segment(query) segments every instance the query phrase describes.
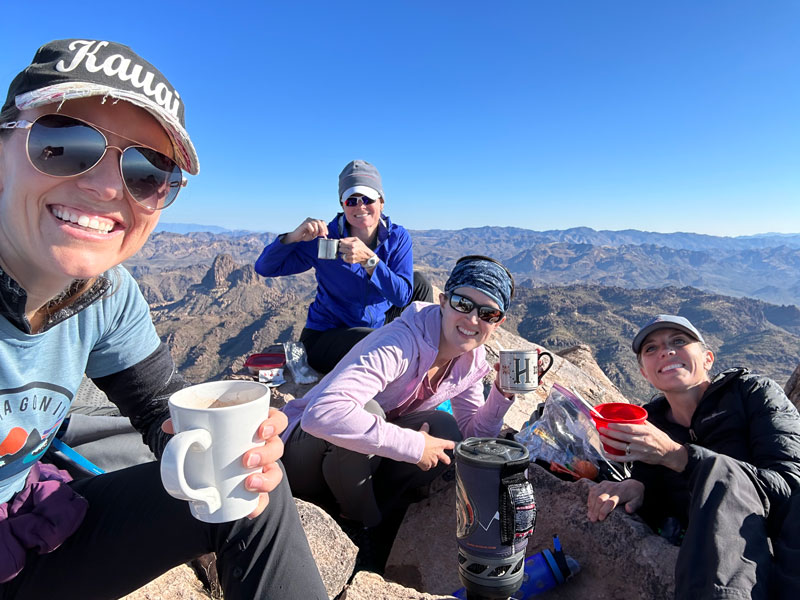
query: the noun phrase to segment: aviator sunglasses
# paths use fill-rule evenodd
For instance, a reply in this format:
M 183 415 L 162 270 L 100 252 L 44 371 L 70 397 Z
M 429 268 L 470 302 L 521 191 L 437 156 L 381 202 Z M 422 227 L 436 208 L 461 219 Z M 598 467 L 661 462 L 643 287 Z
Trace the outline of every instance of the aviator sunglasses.
M 469 297 L 451 292 L 449 295 L 449 303 L 452 308 L 457 311 L 466 314 L 470 313 L 477 308 L 477 314 L 480 319 L 488 323 L 498 323 L 504 316 L 504 312 L 498 308 L 484 305 L 479 305 Z
M 366 206 L 370 205 L 378 201 L 366 196 L 350 196 L 342 203 L 348 207 L 356 207 L 360 203 Z
M 27 129 L 27 154 L 31 165 L 42 174 L 55 177 L 72 177 L 88 172 L 100 162 L 109 148 L 120 151 L 120 171 L 127 191 L 137 203 L 151 210 L 159 210 L 167 207 L 174 201 L 179 191 L 187 182 L 180 168 L 171 158 L 151 148 L 140 145 L 132 145 L 123 149 L 110 144 L 100 128 L 73 117 L 57 114 L 47 114 L 39 117 L 32 122 L 23 120 L 0 124 L 1 129 Z

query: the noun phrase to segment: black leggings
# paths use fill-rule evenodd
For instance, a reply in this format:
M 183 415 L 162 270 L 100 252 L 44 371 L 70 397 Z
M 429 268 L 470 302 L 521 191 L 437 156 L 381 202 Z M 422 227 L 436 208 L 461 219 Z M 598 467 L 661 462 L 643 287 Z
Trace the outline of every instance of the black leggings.
M 309 364 L 312 368 L 321 373 L 329 373 L 355 344 L 372 332 L 374 328 L 362 327 L 336 328 L 322 331 L 305 328 L 301 331 L 300 341 L 305 347 Z M 433 289 L 429 281 L 419 271 L 414 271 L 414 279 L 411 299 L 408 304 L 415 301 L 433 302 Z M 389 323 L 401 314 L 404 307 L 391 306 L 386 312 L 385 323 Z
M 306 433 L 298 423 L 287 441 L 283 459 L 292 489 L 297 496 L 322 506 L 348 519 L 361 522 L 366 527 L 375 527 L 388 515 L 399 508 L 405 509 L 409 501 L 406 497 L 406 492 L 430 483 L 448 468 L 444 462 L 427 471 L 421 470 L 417 465 L 345 449 Z M 391 422 L 395 425 L 417 431 L 424 423 L 428 423 L 430 436 L 461 442 L 462 436 L 453 415 L 443 411 L 430 410 L 410 413 Z M 363 407 L 366 411 L 385 419 L 385 415 L 378 402 L 371 400 Z
M 269 505 L 258 518 L 214 525 L 202 522 L 191 516 L 187 502 L 174 499 L 163 490 L 157 461 L 70 483 L 72 487 L 89 501 L 89 509 L 81 526 L 61 547 L 48 554 L 28 553 L 26 565 L 20 574 L 0 587 L 0 600 L 47 599 L 51 598 L 83 600 L 118 598 L 142 586 L 171 568 L 209 552 L 216 552 L 218 572 L 226 600 L 242 600 L 275 598 L 304 600 L 329 598 L 312 557 L 286 478 L 270 495 Z

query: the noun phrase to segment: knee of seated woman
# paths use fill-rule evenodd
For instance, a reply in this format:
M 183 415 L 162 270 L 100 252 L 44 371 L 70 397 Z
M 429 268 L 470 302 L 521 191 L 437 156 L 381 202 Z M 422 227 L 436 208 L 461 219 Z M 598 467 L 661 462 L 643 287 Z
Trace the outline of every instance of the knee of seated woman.
M 436 437 L 453 441 L 458 442 L 462 440 L 463 436 L 453 415 L 444 411 L 438 410 L 429 411 L 426 421 L 429 425 L 429 434 Z

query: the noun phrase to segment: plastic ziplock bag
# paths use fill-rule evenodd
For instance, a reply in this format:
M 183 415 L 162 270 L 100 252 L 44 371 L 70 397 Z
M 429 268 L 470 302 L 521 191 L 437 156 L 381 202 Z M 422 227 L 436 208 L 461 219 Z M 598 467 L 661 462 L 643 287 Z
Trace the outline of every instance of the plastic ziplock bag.
M 605 475 L 609 470 L 612 478 L 619 467 L 613 467 L 601 454 L 599 436 L 587 408 L 575 393 L 557 384 L 553 384 L 540 418 L 525 423 L 520 432 L 514 438 L 528 449 L 532 460 L 539 460 L 550 464 L 551 470 L 568 474 L 576 479 L 583 477 L 596 480 L 602 468 Z
M 306 384 L 318 382 L 319 378 L 319 374 L 311 368 L 307 361 L 307 357 L 305 348 L 301 343 L 291 342 L 285 342 L 283 346 L 286 359 L 286 365 L 289 369 L 296 383 Z

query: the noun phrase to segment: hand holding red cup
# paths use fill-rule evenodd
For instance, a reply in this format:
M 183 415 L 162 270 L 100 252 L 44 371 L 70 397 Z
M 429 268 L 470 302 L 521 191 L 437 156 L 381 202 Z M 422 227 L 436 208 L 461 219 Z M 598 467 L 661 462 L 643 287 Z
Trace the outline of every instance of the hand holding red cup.
M 607 432 L 603 436 L 613 439 L 618 439 L 609 434 L 612 430 L 608 429 L 608 423 L 638 424 L 642 424 L 647 420 L 648 414 L 646 410 L 642 407 L 637 405 L 626 403 L 604 403 L 594 407 L 591 415 L 597 429 L 605 428 Z M 617 448 L 611 446 L 603 442 L 603 448 L 608 455 L 624 456 L 625 452 Z

